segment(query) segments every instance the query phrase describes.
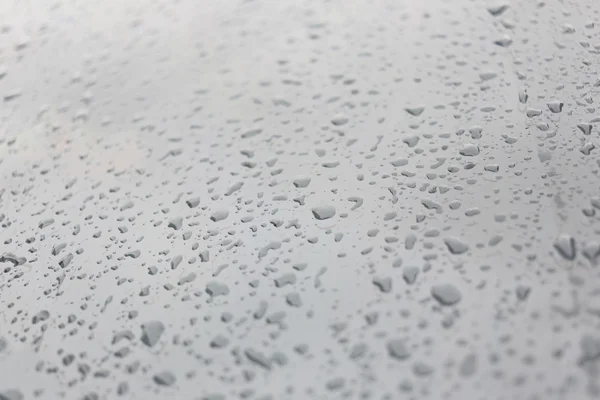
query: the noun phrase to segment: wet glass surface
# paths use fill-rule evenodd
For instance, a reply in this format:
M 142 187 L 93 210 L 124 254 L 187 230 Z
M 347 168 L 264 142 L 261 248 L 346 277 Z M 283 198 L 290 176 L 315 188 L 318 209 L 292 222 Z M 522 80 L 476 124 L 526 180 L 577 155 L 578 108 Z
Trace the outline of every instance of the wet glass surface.
M 600 90 L 598 67 L 600 46 L 599 3 L 593 0 L 253 1 L 72 1 L 0 3 L 0 399 L 370 399 L 591 399 L 600 397 L 599 169 L 596 95 Z

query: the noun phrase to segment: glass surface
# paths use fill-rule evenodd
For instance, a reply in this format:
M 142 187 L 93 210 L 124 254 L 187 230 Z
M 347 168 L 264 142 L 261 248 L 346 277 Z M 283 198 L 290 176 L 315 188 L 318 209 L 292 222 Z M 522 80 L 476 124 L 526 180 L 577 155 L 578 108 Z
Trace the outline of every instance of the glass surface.
M 600 176 L 597 95 L 600 91 L 600 3 L 596 0 L 331 0 L 204 0 L 42 1 L 4 0 L 0 5 L 0 399 L 242 399 L 259 400 L 330 399 L 501 400 L 600 399 Z

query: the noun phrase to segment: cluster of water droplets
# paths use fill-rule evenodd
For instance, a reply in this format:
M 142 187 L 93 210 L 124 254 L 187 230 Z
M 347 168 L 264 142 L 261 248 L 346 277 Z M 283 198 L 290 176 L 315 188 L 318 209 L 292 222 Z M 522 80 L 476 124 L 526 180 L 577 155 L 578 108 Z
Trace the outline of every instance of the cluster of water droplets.
M 594 398 L 600 396 L 600 320 L 598 259 L 600 248 L 597 141 L 600 116 L 593 99 L 600 88 L 596 67 L 600 50 L 599 5 L 593 0 L 485 2 L 479 0 L 354 2 L 228 0 L 200 6 L 197 1 L 157 1 L 132 4 L 63 1 L 32 8 L 0 4 L 0 95 L 0 179 L 0 400 L 63 398 L 76 399 L 150 398 L 231 399 L 501 399 Z

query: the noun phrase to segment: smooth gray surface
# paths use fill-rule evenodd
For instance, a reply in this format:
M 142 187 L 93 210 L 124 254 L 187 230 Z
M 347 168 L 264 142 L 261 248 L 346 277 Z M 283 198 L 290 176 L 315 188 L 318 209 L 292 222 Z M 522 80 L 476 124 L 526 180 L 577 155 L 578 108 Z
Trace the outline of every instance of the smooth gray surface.
M 600 43 L 599 3 L 592 0 L 487 2 L 482 0 L 324 1 L 71 1 L 51 2 L 0 1 L 0 244 L 0 399 L 8 399 L 418 399 L 579 399 L 600 397 L 600 299 L 598 217 L 600 198 L 596 101 Z

